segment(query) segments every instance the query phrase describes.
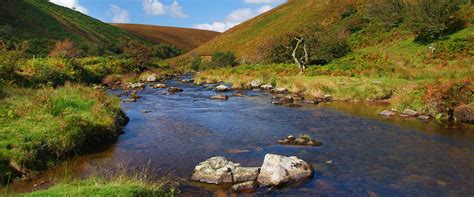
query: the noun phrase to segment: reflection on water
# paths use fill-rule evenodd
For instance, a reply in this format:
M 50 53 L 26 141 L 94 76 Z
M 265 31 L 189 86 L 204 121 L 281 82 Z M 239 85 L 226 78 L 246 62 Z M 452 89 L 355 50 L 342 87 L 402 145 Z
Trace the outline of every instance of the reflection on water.
M 215 93 L 203 87 L 179 84 L 186 91 L 175 95 L 162 95 L 157 93 L 164 90 L 146 89 L 138 94 L 143 97 L 136 103 L 123 103 L 123 109 L 131 120 L 117 143 L 111 146 L 107 150 L 76 158 L 71 161 L 73 173 L 80 176 L 86 176 L 96 168 L 113 168 L 118 162 L 126 163 L 130 168 L 142 166 L 149 163 L 152 168 L 159 169 L 161 175 L 172 174 L 182 178 L 181 195 L 219 195 L 228 193 L 220 187 L 211 187 L 190 182 L 189 179 L 196 164 L 214 156 L 222 156 L 246 166 L 260 166 L 266 153 L 296 156 L 310 163 L 315 168 L 316 173 L 312 180 L 295 186 L 269 191 L 261 188 L 257 194 L 296 195 L 343 195 L 358 196 L 377 195 L 381 196 L 406 195 L 424 196 L 451 195 L 461 195 L 468 196 L 474 194 L 474 130 L 472 126 L 453 125 L 448 127 L 442 126 L 434 121 L 424 122 L 416 119 L 406 120 L 399 118 L 385 119 L 376 115 L 385 106 L 339 103 L 326 104 L 319 106 L 305 106 L 301 108 L 290 108 L 270 105 L 268 93 L 250 91 L 244 92 L 247 96 L 242 98 L 234 97 L 227 101 L 212 101 L 207 98 Z M 284 136 L 306 134 L 324 142 L 323 147 L 287 147 L 274 143 Z M 32 190 L 34 184 L 53 179 L 63 174 L 64 170 L 59 166 L 38 179 L 28 182 L 22 182 L 12 185 L 13 189 L 20 191 Z M 149 109 L 152 113 L 141 113 Z M 174 81 L 167 82 L 176 85 Z

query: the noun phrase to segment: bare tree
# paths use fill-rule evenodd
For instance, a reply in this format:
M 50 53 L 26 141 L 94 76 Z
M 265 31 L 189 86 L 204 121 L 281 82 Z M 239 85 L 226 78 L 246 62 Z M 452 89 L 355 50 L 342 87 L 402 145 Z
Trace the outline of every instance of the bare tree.
M 297 37 L 299 36 L 295 37 L 295 40 L 297 40 L 297 43 L 293 51 L 292 56 L 296 64 L 299 66 L 300 70 L 300 74 L 304 73 L 305 70 L 309 61 L 308 53 L 306 45 L 306 42 L 304 41 L 304 37 Z M 302 57 L 298 58 L 297 56 L 297 52 L 301 44 L 303 45 L 303 48 L 304 54 Z

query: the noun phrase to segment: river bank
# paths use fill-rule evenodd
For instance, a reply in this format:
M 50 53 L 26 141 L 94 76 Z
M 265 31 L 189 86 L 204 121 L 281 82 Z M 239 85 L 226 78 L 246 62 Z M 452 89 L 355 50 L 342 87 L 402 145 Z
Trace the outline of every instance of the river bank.
M 464 77 L 451 80 L 449 79 L 439 79 L 427 77 L 415 80 L 411 79 L 395 78 L 377 78 L 323 75 L 318 74 L 324 68 L 312 67 L 303 75 L 298 75 L 298 71 L 296 65 L 289 65 L 281 64 L 279 65 L 252 65 L 206 70 L 199 72 L 195 77 L 196 83 L 206 83 L 225 82 L 231 84 L 234 88 L 241 89 L 247 89 L 252 88 L 252 82 L 257 82 L 261 85 L 267 84 L 274 87 L 287 88 L 290 92 L 299 94 L 310 99 L 319 99 L 329 95 L 331 96 L 333 100 L 358 103 L 387 103 L 387 110 L 391 110 L 403 112 L 406 108 L 439 120 L 456 120 L 460 122 L 472 122 L 474 103 L 473 91 L 474 86 L 473 79 L 469 77 Z M 466 118 L 466 113 L 472 114 Z

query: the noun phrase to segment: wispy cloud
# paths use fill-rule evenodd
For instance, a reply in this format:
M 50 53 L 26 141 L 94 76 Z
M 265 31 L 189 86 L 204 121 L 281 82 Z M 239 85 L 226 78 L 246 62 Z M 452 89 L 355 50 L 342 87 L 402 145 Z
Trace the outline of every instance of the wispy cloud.
M 193 28 L 208 30 L 214 31 L 223 32 L 243 22 L 272 9 L 272 5 L 264 5 L 255 10 L 253 10 L 249 8 L 245 8 L 233 10 L 223 21 L 218 21 L 211 23 L 207 23 L 197 24 L 193 25 Z
M 129 15 L 127 10 L 123 9 L 116 5 L 110 5 L 109 11 L 109 15 L 113 16 L 112 17 L 112 22 L 115 23 L 129 23 L 130 21 Z
M 147 15 L 163 15 L 167 14 L 175 18 L 186 18 L 189 16 L 188 15 L 184 13 L 182 6 L 179 4 L 177 0 L 174 0 L 170 5 L 166 5 L 164 4 L 159 0 L 143 0 L 143 6 L 144 10 Z

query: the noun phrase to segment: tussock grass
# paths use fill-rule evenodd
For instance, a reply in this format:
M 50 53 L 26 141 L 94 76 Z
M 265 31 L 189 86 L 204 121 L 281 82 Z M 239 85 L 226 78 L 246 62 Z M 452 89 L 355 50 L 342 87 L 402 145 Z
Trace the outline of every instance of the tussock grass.
M 15 170 L 25 174 L 45 169 L 54 162 L 73 154 L 77 154 L 98 143 L 113 141 L 119 135 L 121 127 L 126 121 L 125 115 L 121 112 L 119 99 L 108 95 L 104 92 L 91 89 L 81 85 L 66 84 L 65 86 L 57 88 L 28 89 L 13 87 L 6 87 L 4 91 L 6 95 L 0 101 L 0 174 L 2 179 L 12 174 Z

